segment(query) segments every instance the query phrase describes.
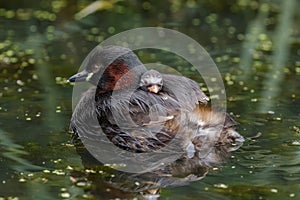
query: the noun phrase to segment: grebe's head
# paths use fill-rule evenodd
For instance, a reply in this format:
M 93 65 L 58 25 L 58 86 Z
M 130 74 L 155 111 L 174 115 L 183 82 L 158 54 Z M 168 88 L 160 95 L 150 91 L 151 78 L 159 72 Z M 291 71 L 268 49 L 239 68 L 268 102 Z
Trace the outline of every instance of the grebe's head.
M 140 83 L 140 87 L 147 90 L 148 91 L 153 93 L 157 93 L 162 89 L 163 85 L 163 80 L 162 76 L 158 71 L 154 70 L 148 70 L 150 71 L 146 71 L 141 77 Z

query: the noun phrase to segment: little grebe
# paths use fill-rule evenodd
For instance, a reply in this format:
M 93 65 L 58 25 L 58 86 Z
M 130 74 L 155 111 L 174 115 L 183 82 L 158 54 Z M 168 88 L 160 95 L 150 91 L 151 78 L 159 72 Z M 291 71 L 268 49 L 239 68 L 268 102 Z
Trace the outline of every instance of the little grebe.
M 88 57 L 85 63 L 85 69 L 77 74 L 69 78 L 69 82 L 86 81 L 96 85 L 83 94 L 74 111 L 72 116 L 70 129 L 81 138 L 89 138 L 96 140 L 97 136 L 93 127 L 87 125 L 91 117 L 96 117 L 100 126 L 107 137 L 112 143 L 122 149 L 133 152 L 148 152 L 162 148 L 171 141 L 174 140 L 176 145 L 179 146 L 186 157 L 191 158 L 195 156 L 201 157 L 201 147 L 206 143 L 210 143 L 211 146 L 223 144 L 231 144 L 235 142 L 243 142 L 243 137 L 238 134 L 235 130 L 236 122 L 225 113 L 216 112 L 205 106 L 209 99 L 201 90 L 196 82 L 188 78 L 181 76 L 165 74 L 161 74 L 161 79 L 163 83 L 158 82 L 159 88 L 152 92 L 143 90 L 140 86 L 141 81 L 148 79 L 142 75 L 147 75 L 147 69 L 130 49 L 117 46 L 106 46 L 104 47 L 97 47 Z M 152 120 L 151 113 L 155 113 L 156 119 Z M 141 84 L 148 86 L 145 81 Z M 150 80 L 157 84 L 156 80 Z M 220 130 L 220 134 L 216 133 Z
M 140 83 L 140 87 L 146 91 L 151 91 L 149 92 L 157 93 L 162 89 L 163 83 L 162 75 L 157 71 L 152 69 L 144 73 L 141 77 Z

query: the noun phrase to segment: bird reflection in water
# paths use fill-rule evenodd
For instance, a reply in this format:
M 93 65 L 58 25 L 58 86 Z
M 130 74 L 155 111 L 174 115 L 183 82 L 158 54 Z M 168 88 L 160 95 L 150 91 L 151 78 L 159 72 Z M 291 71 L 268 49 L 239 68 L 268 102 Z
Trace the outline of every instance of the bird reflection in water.
M 232 143 L 223 145 L 219 144 L 210 149 L 209 154 L 202 158 L 197 157 L 189 158 L 185 156 L 171 163 L 164 167 L 159 168 L 149 172 L 138 174 L 129 173 L 116 170 L 96 160 L 84 147 L 78 139 L 75 144 L 78 154 L 81 156 L 82 162 L 87 172 L 75 172 L 71 173 L 71 180 L 75 183 L 83 181 L 92 183 L 92 187 L 86 191 L 97 197 L 105 199 L 113 199 L 117 198 L 126 199 L 133 199 L 134 197 L 138 197 L 138 199 L 158 199 L 162 188 L 186 185 L 192 182 L 202 180 L 211 168 L 219 167 L 230 158 L 231 152 L 238 149 L 242 144 L 242 142 Z

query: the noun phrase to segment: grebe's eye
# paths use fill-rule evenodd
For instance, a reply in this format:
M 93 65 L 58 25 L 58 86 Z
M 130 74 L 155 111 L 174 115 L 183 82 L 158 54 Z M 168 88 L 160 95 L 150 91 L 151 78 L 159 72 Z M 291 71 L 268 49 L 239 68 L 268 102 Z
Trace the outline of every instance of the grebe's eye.
M 142 85 L 147 86 L 148 85 L 148 81 L 144 80 L 141 81 Z
M 99 72 L 100 66 L 101 65 L 94 65 L 92 69 L 92 70 L 95 74 L 98 70 Z

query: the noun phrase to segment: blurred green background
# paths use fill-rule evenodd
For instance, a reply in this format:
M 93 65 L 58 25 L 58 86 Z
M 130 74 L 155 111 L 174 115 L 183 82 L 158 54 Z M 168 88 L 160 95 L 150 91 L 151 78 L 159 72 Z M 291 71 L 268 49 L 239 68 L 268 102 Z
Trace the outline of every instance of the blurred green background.
M 209 53 L 219 68 L 226 87 L 228 112 L 231 112 L 239 123 L 239 132 L 247 138 L 260 136 L 254 139 L 247 139 L 243 147 L 234 153 L 229 162 L 217 169 L 211 170 L 204 179 L 185 186 L 163 188 L 160 199 L 298 199 L 300 195 L 300 52 L 300 16 L 298 10 L 300 2 L 296 0 L 227 0 L 169 0 L 163 1 L 113 0 L 109 1 L 75 0 L 44 0 L 22 1 L 1 1 L 0 10 L 0 170 L 0 199 L 125 199 L 139 198 L 137 193 L 115 191 L 103 182 L 103 190 L 97 192 L 93 190 L 96 181 L 88 179 L 89 171 L 84 170 L 80 158 L 70 141 L 68 130 L 69 119 L 72 113 L 72 85 L 66 83 L 66 79 L 77 71 L 85 56 L 98 44 L 110 36 L 132 28 L 152 26 L 164 27 L 180 31 L 198 41 Z M 200 82 L 200 78 L 171 57 L 165 57 L 165 61 L 186 76 Z M 82 180 L 81 184 L 74 184 L 70 179 L 70 173 L 80 173 Z M 139 57 L 146 63 L 150 58 L 142 52 Z

